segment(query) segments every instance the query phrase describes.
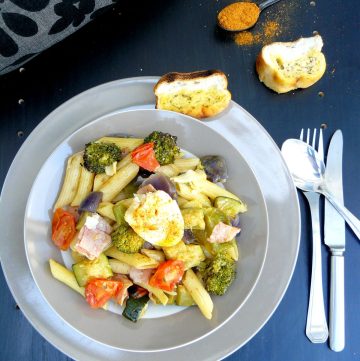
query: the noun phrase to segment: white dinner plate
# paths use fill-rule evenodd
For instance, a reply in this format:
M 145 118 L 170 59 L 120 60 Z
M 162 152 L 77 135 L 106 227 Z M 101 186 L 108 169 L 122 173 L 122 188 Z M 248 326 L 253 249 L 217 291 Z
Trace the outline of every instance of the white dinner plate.
M 41 292 L 52 308 L 70 325 L 80 332 L 103 344 L 124 350 L 141 352 L 158 351 L 179 347 L 193 342 L 213 332 L 231 318 L 250 295 L 260 275 L 265 259 L 268 237 L 268 218 L 264 199 L 259 185 L 253 172 L 237 149 L 221 135 L 203 122 L 178 113 L 153 109 L 115 112 L 102 117 L 80 128 L 59 145 L 46 161 L 37 176 L 30 193 L 26 208 L 24 226 L 25 249 L 32 274 Z M 74 262 L 67 257 L 69 252 L 61 252 L 51 241 L 51 225 L 50 216 L 61 186 L 67 159 L 73 154 L 84 149 L 84 145 L 99 138 L 109 135 L 130 133 L 138 138 L 143 138 L 156 129 L 177 136 L 177 143 L 182 149 L 200 157 L 211 154 L 221 155 L 226 161 L 229 177 L 226 183 L 227 189 L 240 197 L 248 206 L 248 211 L 241 215 L 241 232 L 238 240 L 240 257 L 237 263 L 237 276 L 227 293 L 220 297 L 212 297 L 214 304 L 213 316 L 211 320 L 205 319 L 197 307 L 180 308 L 175 306 L 150 305 L 144 317 L 135 324 L 115 313 L 121 313 L 120 307 L 112 306 L 112 312 L 101 310 L 92 310 L 82 297 L 52 277 L 49 268 L 49 259 L 54 259 L 70 268 Z
M 123 351 L 95 342 L 67 325 L 49 306 L 42 297 L 33 280 L 26 261 L 23 239 L 23 228 L 19 220 L 24 219 L 25 204 L 33 182 L 42 165 L 56 147 L 81 126 L 104 115 L 121 110 L 136 109 L 150 109 L 154 107 L 154 98 L 152 89 L 158 77 L 127 79 L 111 82 L 89 90 L 63 104 L 42 121 L 25 142 L 15 158 L 6 178 L 3 188 L 0 209 L 0 225 L 3 231 L 3 237 L 8 241 L 0 243 L 0 253 L 3 270 L 12 293 L 23 312 L 36 329 L 52 344 L 71 357 L 82 360 L 144 360 L 148 358 L 148 353 L 135 353 Z M 252 293 L 239 310 L 225 325 L 203 339 L 189 345 L 168 351 L 157 352 L 156 360 L 199 360 L 218 360 L 239 348 L 258 332 L 275 310 L 286 290 L 292 275 L 298 254 L 300 226 L 300 216 L 297 195 L 292 181 L 278 148 L 271 138 L 256 120 L 237 104 L 233 103 L 224 114 L 207 122 L 209 126 L 229 140 L 240 152 L 254 171 L 265 198 L 269 219 L 269 236 L 268 249 L 262 273 Z

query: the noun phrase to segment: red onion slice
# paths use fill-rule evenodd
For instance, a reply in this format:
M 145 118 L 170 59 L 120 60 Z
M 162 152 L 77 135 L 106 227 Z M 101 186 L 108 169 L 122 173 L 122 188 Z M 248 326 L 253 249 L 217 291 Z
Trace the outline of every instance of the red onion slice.
M 191 244 L 197 241 L 196 240 L 196 239 L 193 233 L 190 229 L 185 229 L 184 232 L 183 240 L 185 244 Z
M 209 155 L 201 158 L 200 160 L 208 179 L 212 182 L 216 183 L 218 182 L 225 183 L 228 178 L 228 172 L 225 160 L 223 157 L 216 155 Z
M 240 225 L 241 221 L 240 220 L 240 215 L 239 213 L 230 221 L 232 222 L 230 222 L 233 227 L 241 228 Z
M 141 185 L 141 187 L 151 184 L 156 190 L 161 190 L 169 194 L 173 199 L 177 199 L 177 194 L 175 186 L 171 181 L 169 178 L 162 174 L 154 174 L 147 178 Z
M 103 193 L 101 192 L 91 192 L 81 203 L 79 209 L 80 212 L 86 211 L 94 213 L 97 210 L 98 206 L 102 199 Z

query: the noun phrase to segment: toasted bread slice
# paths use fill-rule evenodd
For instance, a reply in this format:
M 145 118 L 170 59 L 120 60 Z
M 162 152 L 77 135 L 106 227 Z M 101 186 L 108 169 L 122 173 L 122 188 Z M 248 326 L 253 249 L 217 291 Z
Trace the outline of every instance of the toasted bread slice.
M 306 88 L 312 85 L 322 77 L 326 68 L 326 62 L 325 57 L 321 50 L 323 46 L 323 42 L 321 36 L 317 35 L 309 38 L 301 38 L 294 42 L 278 42 L 270 44 L 264 47 L 258 56 L 256 62 L 256 67 L 260 80 L 268 87 L 278 93 L 284 93 L 299 88 Z
M 186 73 L 180 73 L 174 72 L 163 75 L 153 89 L 156 96 L 156 108 L 161 109 L 174 111 L 189 115 L 199 119 L 216 115 L 227 107 L 231 99 L 231 94 L 227 89 L 228 82 L 225 74 L 218 70 L 208 70 Z

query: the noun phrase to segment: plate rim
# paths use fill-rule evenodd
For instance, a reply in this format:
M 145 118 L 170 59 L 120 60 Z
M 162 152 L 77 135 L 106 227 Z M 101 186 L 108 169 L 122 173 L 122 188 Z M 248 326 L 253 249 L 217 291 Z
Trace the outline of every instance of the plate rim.
M 299 250 L 300 238 L 300 228 L 301 224 L 299 203 L 294 185 L 290 180 L 290 175 L 275 142 L 257 120 L 243 108 L 234 103 L 239 107 L 264 134 L 263 134 L 272 144 L 277 150 L 277 154 L 282 160 L 281 164 L 283 173 L 288 182 L 288 186 L 292 189 L 292 199 L 295 207 L 293 216 L 297 226 L 297 233 L 295 237 L 296 247 L 291 264 L 286 282 L 283 283 L 282 291 L 273 303 L 274 306 L 254 332 L 245 341 L 238 343 L 229 345 L 216 354 L 210 355 L 206 355 L 206 358 L 213 359 L 212 357 L 221 358 L 225 357 L 239 348 L 256 334 L 268 320 L 277 308 L 283 297 L 288 287 L 294 271 Z M 30 148 L 29 144 L 35 135 L 41 134 L 44 130 L 48 132 L 52 129 L 51 119 L 59 111 L 72 102 L 82 97 L 90 95 L 95 91 L 115 86 L 119 90 L 123 90 L 134 84 L 141 88 L 152 87 L 160 77 L 138 77 L 122 79 L 99 85 L 84 92 L 65 102 L 49 114 L 32 132 L 21 147 L 12 162 L 2 188 L 2 195 L 4 190 L 8 188 L 8 184 L 14 172 L 14 165 L 20 162 L 25 148 Z M 43 321 L 36 318 L 32 319 L 33 311 L 27 308 L 26 303 L 22 301 L 14 291 L 16 285 L 12 284 L 11 276 L 8 272 L 11 267 L 3 261 L 2 265 L 6 281 L 15 299 L 22 308 L 24 314 L 29 321 L 37 331 L 41 334 L 53 345 L 63 352 L 75 358 L 85 354 L 75 348 L 64 341 L 55 331 L 50 329 L 51 325 L 44 325 Z M 145 95 L 145 100 L 136 104 L 131 104 L 121 105 L 121 108 L 126 109 L 133 107 L 142 107 L 151 103 L 149 100 Z M 0 213 L 4 212 L 3 201 L 3 196 L 0 205 Z M 57 138 L 57 143 L 51 148 L 54 149 L 63 139 Z M 4 247 L 0 249 L 0 256 L 7 251 Z M 124 357 L 130 360 L 129 354 L 122 351 Z M 71 133 L 71 127 L 70 126 L 67 133 Z M 150 94 L 150 88 L 145 91 Z M 168 355 L 171 351 L 163 353 Z M 119 352 L 115 356 L 119 358 Z M 84 340 L 85 345 L 88 340 Z M 91 355 L 86 354 L 88 358 Z
M 31 198 L 37 197 L 34 193 L 36 185 L 49 160 L 65 143 L 69 143 L 77 133 L 85 132 L 83 130 L 105 120 L 110 117 L 111 118 L 119 114 L 123 116 L 130 112 L 143 113 L 152 112 L 158 112 L 184 118 L 187 118 L 193 122 L 199 122 L 195 118 L 182 114 L 167 110 L 149 109 L 130 109 L 110 113 L 93 120 L 79 128 L 67 137 L 59 144 L 55 148 L 41 166 L 40 169 L 32 183 L 25 207 L 25 215 L 23 223 L 23 234 L 25 254 L 32 278 L 39 290 L 41 295 L 53 311 L 68 325 L 78 332 L 94 341 L 102 344 L 107 347 L 112 347 L 122 351 L 143 353 L 144 352 L 159 352 L 168 351 L 190 345 L 206 337 L 225 325 L 241 308 L 246 302 L 254 290 L 263 270 L 267 254 L 269 239 L 269 222 L 268 211 L 265 198 L 256 175 L 250 164 L 248 164 L 245 158 L 237 148 L 230 142 L 231 145 L 243 160 L 246 164 L 252 177 L 254 178 L 260 197 L 259 202 L 264 212 L 264 226 L 266 234 L 264 251 L 254 283 L 251 287 L 249 292 L 243 300 L 227 318 L 215 327 L 195 338 L 180 344 L 175 344 L 171 346 L 146 349 L 144 348 L 134 349 L 107 344 L 103 341 L 98 340 L 89 335 L 84 331 L 77 328 L 73 325 L 57 311 L 55 307 L 50 303 L 41 287 L 33 269 L 30 255 L 29 246 L 27 239 L 27 231 L 29 219 L 29 214 L 31 206 Z M 205 123 L 199 123 L 201 126 L 206 127 L 228 142 L 224 136 Z

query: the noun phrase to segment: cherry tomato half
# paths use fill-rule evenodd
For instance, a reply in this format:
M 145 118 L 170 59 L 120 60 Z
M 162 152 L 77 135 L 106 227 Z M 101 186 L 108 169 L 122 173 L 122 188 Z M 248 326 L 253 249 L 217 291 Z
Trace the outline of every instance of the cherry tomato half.
M 104 279 L 93 279 L 86 285 L 85 292 L 85 296 L 86 300 L 92 308 L 99 308 L 105 305 L 106 302 L 117 295 L 120 289 L 122 288 L 123 284 L 121 281 L 117 281 Z
M 160 264 L 152 277 L 150 278 L 149 283 L 151 286 L 156 287 L 162 289 L 166 291 L 172 291 L 176 285 L 176 284 L 180 282 L 183 276 L 185 268 L 184 266 L 184 262 L 180 260 L 169 260 Z
M 63 250 L 67 250 L 69 247 L 72 240 L 75 235 L 76 231 L 75 224 L 75 216 L 61 208 L 57 208 L 55 212 L 53 217 L 52 224 L 52 240 L 56 246 Z
M 134 163 L 147 170 L 151 172 L 155 171 L 160 165 L 155 156 L 154 147 L 154 143 L 150 142 L 151 143 L 146 143 L 134 149 L 131 154 L 132 160 Z

